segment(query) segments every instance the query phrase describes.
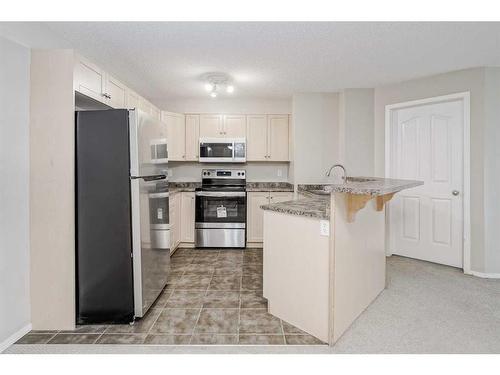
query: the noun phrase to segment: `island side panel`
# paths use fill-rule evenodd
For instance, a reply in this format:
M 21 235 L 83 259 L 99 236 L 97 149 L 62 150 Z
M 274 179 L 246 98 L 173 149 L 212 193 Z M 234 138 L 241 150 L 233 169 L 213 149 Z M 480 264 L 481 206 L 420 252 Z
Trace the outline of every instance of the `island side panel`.
M 336 342 L 355 320 L 373 301 L 385 287 L 386 273 L 386 261 L 384 240 L 385 236 L 385 211 L 376 211 L 376 199 L 369 200 L 365 207 L 357 212 L 353 222 L 348 222 L 346 199 L 345 193 L 334 193 L 331 197 L 331 217 L 334 221 L 332 226 L 333 232 L 332 242 L 333 248 L 333 342 Z
M 268 299 L 270 313 L 314 336 L 325 342 L 329 342 L 329 237 L 320 235 L 320 220 L 301 216 L 291 215 L 270 211 L 264 211 L 263 273 L 263 296 Z

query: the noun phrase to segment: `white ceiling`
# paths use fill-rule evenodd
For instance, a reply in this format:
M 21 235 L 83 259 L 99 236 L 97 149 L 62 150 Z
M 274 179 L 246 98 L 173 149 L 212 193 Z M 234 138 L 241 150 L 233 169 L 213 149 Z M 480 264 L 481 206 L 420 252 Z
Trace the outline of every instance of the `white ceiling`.
M 297 92 L 330 92 L 346 88 L 371 87 L 443 72 L 478 66 L 500 66 L 500 23 L 255 23 L 197 23 L 181 22 L 175 23 L 70 22 L 46 24 L 51 30 L 65 39 L 75 48 L 115 74 L 140 93 L 153 101 L 162 101 L 167 98 L 207 98 L 200 78 L 204 73 L 214 71 L 225 72 L 233 77 L 236 88 L 234 97 L 286 98 Z

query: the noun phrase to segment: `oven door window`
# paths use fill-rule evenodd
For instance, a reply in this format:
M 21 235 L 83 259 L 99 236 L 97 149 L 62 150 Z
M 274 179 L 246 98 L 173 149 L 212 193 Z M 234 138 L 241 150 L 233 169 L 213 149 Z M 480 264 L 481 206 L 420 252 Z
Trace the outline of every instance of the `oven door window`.
M 246 220 L 246 197 L 218 197 L 196 196 L 196 222 L 205 223 L 244 223 Z
M 207 158 L 233 158 L 233 147 L 232 143 L 200 143 L 200 157 Z

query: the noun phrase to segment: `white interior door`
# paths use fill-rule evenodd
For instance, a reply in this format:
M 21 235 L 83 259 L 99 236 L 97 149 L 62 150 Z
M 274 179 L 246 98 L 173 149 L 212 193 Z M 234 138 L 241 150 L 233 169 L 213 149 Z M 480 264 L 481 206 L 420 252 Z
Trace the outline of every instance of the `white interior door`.
M 463 136 L 464 124 L 462 100 L 434 103 L 392 110 L 390 134 L 390 175 L 394 178 L 422 180 L 424 185 L 398 193 L 389 205 L 389 250 L 394 254 L 462 268 L 463 264 L 463 222 L 464 218 L 463 203 Z

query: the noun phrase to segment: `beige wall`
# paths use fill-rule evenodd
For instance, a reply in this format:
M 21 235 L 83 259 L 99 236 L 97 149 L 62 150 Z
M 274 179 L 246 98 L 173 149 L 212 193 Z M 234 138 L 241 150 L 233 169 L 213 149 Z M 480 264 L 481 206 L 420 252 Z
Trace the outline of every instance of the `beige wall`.
M 372 176 L 374 172 L 374 162 L 373 158 L 374 150 L 374 89 L 349 89 L 343 90 L 340 94 L 339 129 L 340 147 L 340 159 L 342 163 L 346 168 L 348 175 L 355 176 Z
M 498 166 L 500 161 L 498 155 L 499 124 L 500 117 L 498 100 L 499 80 L 499 70 L 495 68 L 473 68 L 399 83 L 382 87 L 375 88 L 375 130 L 374 137 L 375 175 L 384 176 L 385 162 L 384 158 L 385 118 L 385 105 L 460 92 L 469 91 L 471 99 L 470 116 L 470 132 L 471 156 L 470 161 L 471 175 L 471 267 L 474 272 L 491 272 L 500 273 L 500 263 L 498 231 L 499 224 L 498 199 L 495 194 L 498 188 L 499 176 Z
M 329 166 L 339 161 L 339 95 L 335 93 L 303 93 L 294 95 L 292 107 L 293 124 L 292 128 L 293 150 L 293 160 L 290 173 L 295 183 L 318 183 L 327 181 L 325 173 Z
M 201 181 L 201 173 L 202 169 L 213 168 L 218 168 L 225 169 L 229 168 L 244 169 L 246 170 L 246 177 L 247 181 L 258 182 L 273 181 L 271 182 L 288 181 L 289 162 L 253 162 L 233 164 L 219 164 L 192 162 L 169 162 L 169 167 L 171 175 L 169 178 L 171 182 L 190 181 Z
M 74 131 L 73 50 L 33 50 L 31 61 L 30 146 L 30 167 L 31 293 L 31 312 L 33 329 L 73 329 L 75 322 L 75 268 L 74 153 Z
M 485 264 L 484 271 L 487 273 L 500 273 L 500 200 L 498 196 L 500 185 L 500 68 L 485 68 L 485 83 L 484 146 L 484 186 L 485 236 Z

